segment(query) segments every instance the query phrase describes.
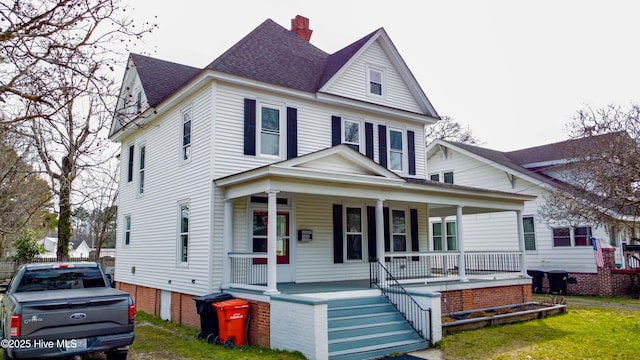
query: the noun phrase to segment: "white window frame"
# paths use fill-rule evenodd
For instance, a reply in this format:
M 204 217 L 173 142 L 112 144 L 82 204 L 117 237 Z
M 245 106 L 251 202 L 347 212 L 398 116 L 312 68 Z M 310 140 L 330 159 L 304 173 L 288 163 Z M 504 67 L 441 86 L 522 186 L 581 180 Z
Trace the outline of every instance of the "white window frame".
M 455 182 L 455 176 L 454 171 L 444 171 L 442 175 L 442 181 L 443 183 L 454 184 Z M 450 183 L 446 182 L 446 176 L 447 174 L 451 174 L 452 180 L 452 182 Z
M 147 162 L 146 145 L 145 143 L 141 143 L 138 147 L 138 185 L 137 192 L 139 197 L 144 196 L 145 188 L 145 174 L 147 166 L 146 165 Z
M 362 121 L 357 119 L 349 118 L 342 118 L 341 135 L 341 142 L 348 145 L 358 145 L 358 152 L 363 152 L 363 130 Z M 346 127 L 347 123 L 354 123 L 358 125 L 358 143 L 351 142 L 347 142 L 345 137 Z
M 378 66 L 367 64 L 366 67 L 366 90 L 367 96 L 378 98 L 386 98 L 386 72 L 384 68 Z M 372 78 L 371 76 L 372 72 L 376 72 L 380 74 L 381 81 L 380 82 L 381 90 L 381 94 L 378 94 L 371 92 L 371 86 Z
M 450 184 L 454 184 L 455 182 L 455 174 L 453 170 L 447 171 L 438 172 L 430 173 L 429 176 L 429 180 L 431 180 L 431 177 L 435 175 L 436 176 L 438 176 L 438 180 L 437 181 L 442 183 L 446 183 L 445 180 L 446 176 L 445 175 L 450 173 L 452 175 L 453 179 L 453 183 L 447 183 Z M 431 181 L 435 181 L 437 180 L 433 180 Z
M 191 211 L 190 200 L 183 200 L 178 202 L 177 211 L 177 233 L 177 261 L 178 265 L 188 265 L 189 261 L 189 248 L 191 240 L 190 234 L 191 220 Z M 187 230 L 183 232 L 182 221 L 182 212 L 184 207 L 187 207 Z M 183 236 L 187 235 L 186 236 L 187 242 L 186 251 L 184 251 Z
M 132 220 L 132 216 L 129 214 L 125 214 L 127 215 L 124 215 L 123 237 L 122 246 L 125 247 L 129 247 L 131 244 L 131 234 Z
M 281 159 L 286 150 L 285 147 L 286 130 L 283 113 L 283 106 L 267 102 L 259 102 L 257 109 L 256 124 L 256 153 L 261 157 L 276 159 Z M 262 153 L 262 109 L 264 108 L 273 109 L 278 111 L 279 115 L 278 144 L 278 154 L 276 155 Z M 270 130 L 266 130 L 265 133 L 270 133 Z
M 344 205 L 343 225 L 344 229 L 344 239 L 343 243 L 344 259 L 345 262 L 354 263 L 360 263 L 364 262 L 366 258 L 365 249 L 366 235 L 365 230 L 365 226 L 366 226 L 364 222 L 366 214 L 366 210 L 363 206 L 357 205 Z M 349 252 L 348 245 L 348 235 L 361 235 L 361 250 L 360 248 L 361 259 L 349 259 L 348 252 Z M 347 222 L 347 214 L 349 208 L 354 209 L 360 209 L 360 232 L 352 232 L 348 231 Z
M 180 124 L 181 127 L 180 132 L 181 135 L 180 140 L 180 162 L 187 163 L 191 161 L 193 154 L 192 155 L 193 145 L 193 116 L 192 107 L 190 106 L 180 112 L 181 119 Z M 189 131 L 189 142 L 186 146 L 184 143 L 185 133 L 185 124 L 187 121 L 190 122 Z M 188 120 L 185 119 L 188 118 Z
M 408 245 L 409 235 L 408 230 L 410 225 L 407 218 L 408 209 L 404 208 L 389 208 L 389 227 L 391 240 L 390 243 L 390 252 L 399 252 L 403 253 L 408 251 L 409 247 Z M 395 232 L 393 218 L 394 220 L 393 211 L 400 211 L 403 213 L 404 221 L 404 233 Z M 397 235 L 404 236 L 405 244 L 405 249 L 396 251 L 395 246 L 395 236 Z
M 429 231 L 430 231 L 431 242 L 433 247 L 433 251 L 457 251 L 457 232 L 455 235 L 451 235 L 447 230 L 448 224 L 454 224 L 455 229 L 455 220 L 445 220 L 444 222 L 440 221 L 436 221 L 430 222 L 430 227 Z M 439 236 L 441 239 L 442 250 L 435 250 L 435 243 L 433 229 L 434 224 L 440 224 L 441 228 L 441 233 Z M 456 249 L 450 249 L 449 247 L 449 238 L 455 239 Z
M 135 102 L 135 113 L 137 114 L 141 113 L 142 107 L 142 90 L 140 89 L 138 89 L 135 94 L 136 97 Z
M 407 141 L 406 131 L 402 129 L 389 127 L 387 131 L 387 153 L 388 169 L 395 172 L 400 173 L 406 173 L 408 168 Z M 397 152 L 391 148 L 391 132 L 400 132 L 402 139 L 402 144 L 401 159 L 402 157 L 401 165 L 402 169 L 394 169 L 390 166 L 392 162 L 391 157 L 392 152 Z
M 532 252 L 537 251 L 536 227 L 536 225 L 535 216 L 531 215 L 524 215 L 522 216 L 523 228 L 523 235 L 525 238 L 525 250 L 528 252 Z M 533 242 L 534 248 L 532 249 L 526 249 L 526 235 L 528 234 L 532 234 L 533 236 Z M 532 220 L 533 228 L 533 232 L 526 233 L 525 229 L 524 224 L 525 219 L 530 219 Z

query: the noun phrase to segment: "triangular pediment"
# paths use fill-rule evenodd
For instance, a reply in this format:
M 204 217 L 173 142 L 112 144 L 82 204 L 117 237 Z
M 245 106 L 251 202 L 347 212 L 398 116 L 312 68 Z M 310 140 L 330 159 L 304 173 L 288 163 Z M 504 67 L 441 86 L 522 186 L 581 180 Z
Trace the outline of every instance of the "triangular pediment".
M 333 147 L 292 159 L 276 164 L 271 165 L 272 167 L 296 169 L 302 169 L 312 171 L 316 171 L 327 176 L 334 174 L 342 176 L 348 175 L 359 176 L 367 176 L 380 178 L 397 179 L 401 179 L 401 177 L 376 163 L 362 154 L 352 149 L 347 145 L 342 144 Z
M 391 41 L 384 29 L 381 28 L 337 52 L 331 55 L 328 61 L 327 70 L 319 92 L 368 102 L 434 117 L 439 117 L 415 78 Z M 379 75 L 382 89 L 380 94 L 371 94 L 369 77 L 372 71 Z

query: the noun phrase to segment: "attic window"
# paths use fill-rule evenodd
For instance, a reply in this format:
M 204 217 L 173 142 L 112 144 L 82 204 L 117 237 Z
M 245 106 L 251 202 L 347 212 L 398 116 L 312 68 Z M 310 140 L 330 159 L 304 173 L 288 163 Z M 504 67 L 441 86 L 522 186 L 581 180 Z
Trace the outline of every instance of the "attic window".
M 368 65 L 367 69 L 368 87 L 368 91 L 369 95 L 379 96 L 383 96 L 384 92 L 385 75 L 382 69 L 370 67 Z
M 138 91 L 136 97 L 136 112 L 139 113 L 140 113 L 142 105 L 142 92 L 140 91 Z

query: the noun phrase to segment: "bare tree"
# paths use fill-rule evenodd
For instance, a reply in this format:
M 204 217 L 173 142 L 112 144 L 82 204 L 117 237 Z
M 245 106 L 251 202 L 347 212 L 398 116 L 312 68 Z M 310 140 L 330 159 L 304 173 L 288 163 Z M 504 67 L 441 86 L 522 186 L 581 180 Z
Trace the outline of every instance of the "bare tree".
M 147 24 L 137 28 L 126 16 L 126 7 L 116 0 L 9 0 L 0 4 L 0 22 L 5 24 L 0 35 L 3 48 L 10 50 L 6 56 L 1 57 L 0 96 L 3 106 L 0 111 L 4 124 L 10 124 L 13 130 L 31 141 L 35 148 L 35 157 L 40 171 L 49 177 L 58 203 L 58 241 L 57 256 L 59 260 L 67 259 L 72 230 L 71 218 L 74 202 L 81 203 L 85 201 L 77 188 L 78 180 L 92 169 L 102 166 L 110 158 L 104 154 L 108 148 L 107 133 L 118 91 L 114 75 L 115 64 L 122 56 L 113 46 L 117 43 L 134 41 L 154 28 L 156 24 Z
M 88 201 L 88 207 L 92 209 L 88 217 L 88 223 L 92 238 L 91 248 L 95 249 L 95 257 L 99 258 L 103 246 L 107 242 L 115 241 L 117 206 L 118 186 L 119 162 L 114 159 L 98 169 L 94 169 L 85 180 L 83 188 L 87 191 L 85 197 Z
M 426 128 L 426 143 L 428 144 L 437 139 L 447 140 L 472 145 L 480 145 L 480 141 L 473 135 L 471 129 L 469 128 L 464 129 L 460 124 L 454 121 L 449 116 L 443 116 L 441 120 Z
M 7 247 L 22 229 L 39 229 L 48 215 L 48 210 L 51 205 L 52 194 L 47 182 L 34 173 L 32 166 L 26 163 L 20 154 L 15 150 L 10 141 L 3 135 L 0 144 L 0 189 L 0 254 L 4 254 Z
M 58 101 L 68 89 L 56 85 L 56 79 L 60 73 L 71 73 L 98 88 L 105 82 L 110 82 L 111 74 L 120 60 L 117 52 L 113 51 L 114 45 L 124 44 L 126 50 L 128 45 L 156 26 L 149 23 L 136 25 L 128 16 L 129 10 L 118 0 L 0 0 L 0 102 L 2 106 L 0 113 L 0 123 L 13 122 L 42 117 L 49 117 L 64 110 L 67 105 Z M 23 106 L 24 101 L 41 105 L 38 112 L 30 111 Z
M 546 203 L 538 212 L 550 223 L 576 226 L 582 223 L 593 223 L 605 226 L 608 231 L 626 231 L 631 237 L 635 236 L 635 224 L 640 215 L 640 107 L 634 104 L 627 109 L 617 105 L 596 109 L 589 107 L 578 111 L 567 127 L 572 141 L 560 143 L 557 150 L 563 153 L 564 162 L 558 164 L 552 171 L 558 175 L 558 181 L 554 191 L 545 197 Z

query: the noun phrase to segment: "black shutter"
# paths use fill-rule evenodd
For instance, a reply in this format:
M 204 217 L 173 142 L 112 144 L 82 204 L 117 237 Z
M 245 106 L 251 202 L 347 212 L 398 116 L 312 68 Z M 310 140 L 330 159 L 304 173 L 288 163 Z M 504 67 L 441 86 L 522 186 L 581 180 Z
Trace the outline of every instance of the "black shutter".
M 378 126 L 379 149 L 379 164 L 384 167 L 386 168 L 387 166 L 387 141 L 386 126 L 382 125 Z
M 332 147 L 341 143 L 341 117 L 337 116 L 332 116 L 331 121 L 332 119 Z
M 369 123 L 365 123 L 365 150 L 366 156 L 372 160 L 374 159 L 374 154 L 373 133 L 373 124 Z
M 390 246 L 391 238 L 390 233 L 389 212 L 389 208 L 385 207 L 383 209 L 383 214 L 384 234 L 385 252 L 390 252 Z M 386 262 L 390 261 L 390 257 L 386 257 L 385 260 Z
M 370 261 L 374 261 L 377 257 L 376 234 L 375 208 L 376 207 L 369 206 L 367 208 L 367 222 L 368 244 L 368 253 Z
M 244 101 L 244 155 L 256 155 L 256 101 L 253 99 L 249 99 L 245 98 Z
M 416 157 L 415 150 L 415 135 L 413 131 L 407 131 L 408 153 L 408 170 L 410 175 L 416 175 L 416 160 L 415 155 Z
M 419 252 L 418 224 L 418 209 L 410 209 L 410 225 L 411 247 L 411 252 Z M 414 261 L 419 261 L 419 257 L 415 256 L 411 258 Z
M 287 159 L 289 159 L 297 157 L 297 109 L 295 108 L 287 107 Z
M 131 182 L 133 179 L 134 158 L 134 145 L 130 145 L 129 148 L 128 168 L 128 182 Z
M 334 259 L 334 263 L 343 263 L 343 232 L 342 209 L 342 204 L 333 204 L 333 231 Z

